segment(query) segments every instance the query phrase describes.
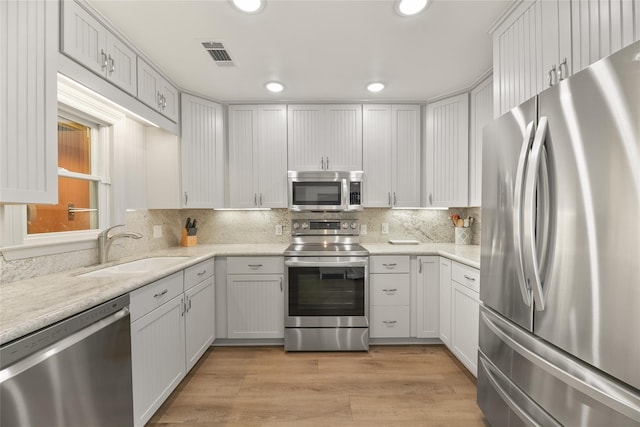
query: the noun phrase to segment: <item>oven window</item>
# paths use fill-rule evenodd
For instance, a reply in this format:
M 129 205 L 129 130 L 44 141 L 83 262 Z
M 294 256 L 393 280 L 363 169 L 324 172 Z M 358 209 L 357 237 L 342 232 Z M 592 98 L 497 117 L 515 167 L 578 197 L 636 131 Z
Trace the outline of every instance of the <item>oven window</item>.
M 342 200 L 341 193 L 341 182 L 338 181 L 334 182 L 293 182 L 292 185 L 293 197 L 292 195 L 294 205 L 318 205 L 337 206 L 341 205 Z
M 289 267 L 289 316 L 365 316 L 365 311 L 364 281 L 365 267 L 313 267 Z

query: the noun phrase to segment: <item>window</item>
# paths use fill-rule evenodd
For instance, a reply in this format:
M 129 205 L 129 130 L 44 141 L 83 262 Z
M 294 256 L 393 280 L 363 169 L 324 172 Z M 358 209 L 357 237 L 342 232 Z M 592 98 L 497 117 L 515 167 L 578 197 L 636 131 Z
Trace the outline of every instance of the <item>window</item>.
M 61 116 L 58 120 L 58 185 L 59 203 L 55 205 L 28 205 L 27 210 L 27 235 L 46 233 L 61 232 L 95 229 L 99 228 L 99 197 L 98 197 L 100 177 L 95 174 L 95 154 L 98 150 L 94 149 L 93 144 L 97 144 L 96 131 L 97 126 L 92 126 Z

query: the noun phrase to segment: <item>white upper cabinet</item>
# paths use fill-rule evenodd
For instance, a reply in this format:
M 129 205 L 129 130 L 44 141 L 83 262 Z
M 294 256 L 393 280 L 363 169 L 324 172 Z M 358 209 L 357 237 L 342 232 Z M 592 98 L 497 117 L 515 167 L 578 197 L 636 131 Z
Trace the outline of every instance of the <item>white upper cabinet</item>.
M 309 171 L 328 170 L 339 171 L 362 170 L 362 106 L 358 104 L 320 105 L 288 105 L 288 170 Z
M 95 73 L 105 78 L 125 91 L 135 96 L 137 92 L 137 70 L 136 53 L 116 37 L 103 25 L 81 6 L 72 0 L 62 1 L 63 13 L 63 25 L 61 49 L 64 53 Z
M 481 206 L 482 175 L 482 138 L 483 128 L 493 120 L 493 78 L 489 77 L 470 92 L 470 113 L 469 168 L 469 206 Z
M 3 0 L 0 4 L 0 27 L 2 31 L 0 52 L 0 203 L 45 203 L 54 204 L 58 202 L 57 155 L 57 86 L 56 81 L 58 46 L 58 2 L 42 0 L 37 1 Z
M 468 151 L 469 139 L 468 130 L 469 110 L 468 97 L 467 93 L 428 104 L 426 116 L 426 159 L 425 163 L 426 185 L 426 207 L 460 207 L 468 205 Z
M 571 28 L 573 73 L 578 72 L 592 63 L 640 39 L 640 0 L 571 0 Z
M 363 106 L 363 154 L 364 186 L 364 207 L 421 207 L 421 152 L 420 105 L 394 105 L 372 104 Z
M 178 91 L 154 69 L 142 59 L 138 58 L 138 99 L 175 122 L 178 117 Z
M 229 206 L 233 208 L 249 208 L 258 207 L 281 208 L 287 207 L 287 112 L 286 105 L 252 105 L 247 106 L 230 106 L 228 111 L 229 157 Z
M 182 207 L 191 208 L 209 208 L 224 207 L 224 168 L 222 107 L 216 103 L 189 95 L 182 94 L 181 139 L 182 165 Z

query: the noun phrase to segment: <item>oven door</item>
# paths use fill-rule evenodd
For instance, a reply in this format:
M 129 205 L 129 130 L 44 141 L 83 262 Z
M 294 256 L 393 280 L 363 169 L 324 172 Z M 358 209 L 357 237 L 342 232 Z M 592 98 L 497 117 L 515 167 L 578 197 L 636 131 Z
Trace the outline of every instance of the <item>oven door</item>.
M 287 285 L 285 295 L 285 327 L 368 327 L 369 303 L 369 282 L 368 261 L 367 257 L 287 257 L 285 261 L 285 273 Z

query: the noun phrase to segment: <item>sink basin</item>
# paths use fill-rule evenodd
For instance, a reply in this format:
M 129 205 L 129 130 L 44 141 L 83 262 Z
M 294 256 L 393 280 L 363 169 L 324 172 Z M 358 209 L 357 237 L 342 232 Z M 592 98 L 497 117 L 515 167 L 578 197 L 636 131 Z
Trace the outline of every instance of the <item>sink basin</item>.
M 167 256 L 165 257 L 154 257 L 137 260 L 111 266 L 99 269 L 86 273 L 78 275 L 78 277 L 111 277 L 121 275 L 142 274 L 151 272 L 155 270 L 165 268 L 185 261 L 189 257 L 175 256 Z

